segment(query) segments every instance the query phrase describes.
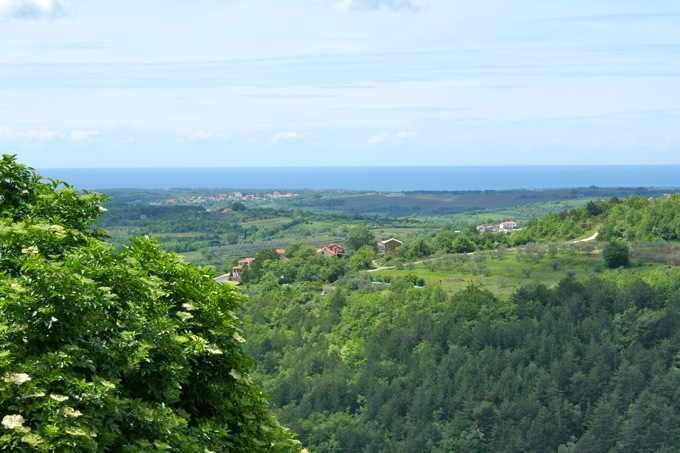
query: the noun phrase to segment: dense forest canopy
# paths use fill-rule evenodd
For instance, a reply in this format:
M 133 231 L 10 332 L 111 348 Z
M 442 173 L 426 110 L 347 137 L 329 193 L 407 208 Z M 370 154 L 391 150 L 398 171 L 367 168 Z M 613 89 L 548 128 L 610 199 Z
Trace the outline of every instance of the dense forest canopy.
M 552 289 L 540 284 L 523 286 L 506 301 L 473 284 L 460 293 L 448 294 L 436 286 L 419 290 L 410 282 L 386 288 L 369 284 L 340 283 L 331 294 L 322 295 L 319 286 L 268 286 L 251 287 L 244 317 L 247 321 L 248 350 L 258 361 L 254 376 L 270 393 L 279 418 L 294 429 L 311 450 L 321 452 L 408 452 L 419 451 L 520 452 L 672 451 L 680 442 L 680 400 L 677 389 L 680 384 L 680 272 L 675 268 L 652 271 L 641 278 L 610 272 L 581 281 L 568 276 Z
M 633 196 L 622 200 L 611 198 L 542 217 L 514 234 L 478 233 L 472 229 L 419 236 L 403 245 L 401 257 L 415 259 L 438 251 L 457 252 L 465 266 L 481 266 L 490 259 L 513 268 L 526 262 L 539 271 L 543 262 L 564 278 L 550 286 L 528 280 L 504 298 L 484 288 L 490 277 L 472 278 L 464 290 L 452 293 L 436 283 L 423 288 L 423 278 L 449 259 L 444 256 L 434 257 L 429 264 L 395 271 L 399 278 L 386 278 L 352 273 L 348 262 L 344 274 L 328 278 L 300 276 L 284 281 L 275 278 L 287 264 L 295 268 L 313 263 L 310 249 L 305 257 L 297 247 L 288 259 L 271 261 L 258 281 L 247 285 L 248 300 L 244 311 L 249 339 L 248 349 L 258 361 L 253 377 L 270 392 L 277 413 L 312 450 L 322 452 L 362 451 L 579 452 L 620 451 L 672 451 L 680 441 L 680 400 L 675 389 L 680 381 L 678 358 L 680 351 L 680 269 L 670 266 L 646 265 L 638 258 L 627 271 L 629 253 L 630 240 L 673 240 L 657 233 L 680 212 L 676 195 L 651 201 Z M 598 230 L 603 225 L 602 239 L 615 239 L 597 254 L 597 263 L 579 280 L 568 267 L 579 255 L 587 259 L 593 251 L 588 242 L 566 244 L 551 241 L 572 239 Z M 608 236 L 606 226 L 614 220 L 633 216 L 634 223 L 616 220 L 619 235 Z M 608 264 L 607 251 L 625 252 L 625 260 Z M 321 270 L 325 263 L 318 257 L 315 265 Z M 518 248 L 500 253 L 506 246 Z M 467 253 L 476 251 L 474 260 Z

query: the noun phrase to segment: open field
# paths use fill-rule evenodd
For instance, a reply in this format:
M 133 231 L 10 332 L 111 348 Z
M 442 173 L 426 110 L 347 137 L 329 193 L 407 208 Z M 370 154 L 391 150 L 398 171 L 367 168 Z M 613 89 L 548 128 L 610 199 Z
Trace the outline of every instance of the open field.
M 200 251 L 189 251 L 191 252 L 186 252 L 178 253 L 178 257 L 179 256 L 185 261 L 191 263 L 197 263 L 204 258 Z
M 255 220 L 245 221 L 240 224 L 245 227 L 254 225 L 263 226 L 280 226 L 290 221 L 290 218 L 282 217 L 276 217 L 278 218 L 265 219 L 261 219 Z
M 371 230 L 379 240 L 388 239 L 392 237 L 397 238 L 403 241 L 407 239 L 412 238 L 420 234 L 424 231 L 424 228 L 411 227 L 399 228 L 382 228 L 374 228 Z
M 158 233 L 153 235 L 160 240 L 165 239 L 188 238 L 193 238 L 200 237 L 205 235 L 205 233 L 199 232 L 185 232 L 181 233 Z
M 471 283 L 490 290 L 501 297 L 507 297 L 520 287 L 528 283 L 537 282 L 552 286 L 569 274 L 579 279 L 603 271 L 601 251 L 594 245 L 580 248 L 577 244 L 564 243 L 558 247 L 562 250 L 551 257 L 547 250 L 539 250 L 531 247 L 514 250 L 509 250 L 500 254 L 496 252 L 485 252 L 469 254 L 446 255 L 425 260 L 416 264 L 408 264 L 388 269 L 371 272 L 372 278 L 379 280 L 383 276 L 394 278 L 400 275 L 413 274 L 424 279 L 427 285 L 438 284 L 447 291 L 456 292 L 463 289 Z

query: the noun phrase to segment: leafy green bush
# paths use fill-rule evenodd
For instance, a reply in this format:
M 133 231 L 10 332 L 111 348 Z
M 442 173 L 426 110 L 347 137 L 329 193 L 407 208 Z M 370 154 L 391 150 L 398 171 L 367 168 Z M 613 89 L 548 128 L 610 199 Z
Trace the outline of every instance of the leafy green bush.
M 242 299 L 232 288 L 215 283 L 209 272 L 186 264 L 173 254 L 164 252 L 153 238 L 136 238 L 118 254 L 100 239 L 104 234 L 93 227 L 105 196 L 80 192 L 60 182 L 43 182 L 33 170 L 16 163 L 13 156 L 4 155 L 0 166 L 0 401 L 3 428 L 0 448 L 23 451 L 300 451 L 299 443 L 274 418 L 261 391 L 253 385 L 248 375 L 252 361 L 242 350 L 243 339 L 234 313 Z
M 629 265 L 629 257 L 630 253 L 628 245 L 620 241 L 610 241 L 603 249 L 603 258 L 606 267 L 611 269 L 620 267 Z
M 470 253 L 475 251 L 475 244 L 468 238 L 461 235 L 455 239 L 452 244 L 452 251 L 455 253 Z
M 377 243 L 373 234 L 368 228 L 361 226 L 354 226 L 348 232 L 344 243 L 349 252 L 355 252 L 365 246 L 370 246 L 375 252 L 377 249 Z

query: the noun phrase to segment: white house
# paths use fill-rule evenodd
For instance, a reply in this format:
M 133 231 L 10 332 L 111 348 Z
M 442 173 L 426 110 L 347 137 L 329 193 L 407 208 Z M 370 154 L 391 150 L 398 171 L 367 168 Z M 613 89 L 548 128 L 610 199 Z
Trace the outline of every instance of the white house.
M 498 229 L 501 231 L 510 231 L 515 230 L 519 227 L 517 227 L 517 223 L 513 221 L 507 221 L 500 223 Z

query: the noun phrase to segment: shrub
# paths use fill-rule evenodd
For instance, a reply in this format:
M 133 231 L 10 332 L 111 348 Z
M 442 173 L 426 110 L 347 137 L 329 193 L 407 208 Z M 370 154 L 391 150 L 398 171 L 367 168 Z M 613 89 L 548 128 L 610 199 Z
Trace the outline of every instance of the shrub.
M 629 262 L 630 252 L 628 245 L 626 243 L 619 241 L 610 241 L 603 249 L 603 257 L 605 266 L 610 269 L 628 266 Z
M 14 156 L 4 156 L 0 162 L 0 382 L 0 408 L 5 428 L 0 447 L 7 450 L 60 451 L 300 451 L 299 445 L 274 418 L 261 391 L 247 377 L 252 360 L 243 352 L 241 333 L 235 313 L 243 297 L 230 287 L 215 283 L 209 271 L 183 263 L 174 253 L 165 252 L 153 238 L 136 238 L 118 254 L 100 238 L 104 233 L 92 228 L 105 197 L 99 194 L 81 193 L 59 182 L 44 183 L 33 170 L 16 163 Z

